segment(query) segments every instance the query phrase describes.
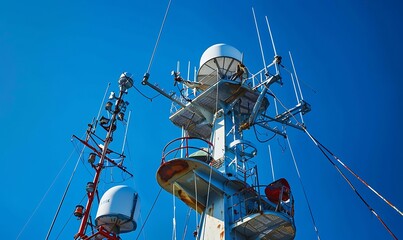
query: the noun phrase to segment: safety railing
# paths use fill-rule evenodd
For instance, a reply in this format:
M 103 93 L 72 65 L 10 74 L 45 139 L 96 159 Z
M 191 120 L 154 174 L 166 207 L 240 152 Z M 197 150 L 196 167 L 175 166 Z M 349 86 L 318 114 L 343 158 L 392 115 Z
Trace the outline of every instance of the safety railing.
M 283 198 L 283 193 L 284 189 L 282 189 L 277 203 L 273 202 L 268 199 L 266 195 L 260 193 L 259 189 L 267 187 L 266 185 L 262 186 L 257 186 L 245 188 L 238 192 L 232 195 L 229 200 L 230 202 L 230 214 L 231 223 L 235 223 L 241 221 L 249 215 L 261 212 L 268 211 L 276 212 L 281 213 L 285 216 L 288 216 L 292 221 L 294 214 L 294 199 L 290 190 L 287 194 L 290 196 L 288 200 L 284 201 Z
M 168 143 L 164 148 L 162 152 L 162 156 L 161 163 L 162 164 L 171 159 L 179 158 L 192 158 L 200 160 L 206 162 L 208 165 L 212 159 L 212 153 L 214 147 L 212 143 L 203 139 L 195 137 L 182 137 L 173 140 Z

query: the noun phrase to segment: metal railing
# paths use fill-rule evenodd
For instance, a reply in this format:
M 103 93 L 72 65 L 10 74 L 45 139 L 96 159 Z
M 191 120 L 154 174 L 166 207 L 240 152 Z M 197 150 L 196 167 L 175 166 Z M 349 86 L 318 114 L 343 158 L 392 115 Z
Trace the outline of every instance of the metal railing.
M 165 163 L 169 159 L 174 159 L 179 157 L 184 158 L 192 158 L 199 159 L 199 161 L 201 157 L 205 156 L 206 160 L 204 161 L 208 164 L 211 161 L 212 157 L 211 157 L 214 147 L 212 143 L 201 138 L 193 137 L 180 137 L 182 138 L 177 138 L 169 142 L 163 149 L 162 154 L 161 164 Z M 197 156 L 196 153 L 201 153 L 202 155 Z
M 252 214 L 261 213 L 265 211 L 269 211 L 281 213 L 289 218 L 293 221 L 294 211 L 294 199 L 290 190 L 289 195 L 289 199 L 285 201 L 282 199 L 284 187 L 279 195 L 278 203 L 271 202 L 266 195 L 260 193 L 259 189 L 267 187 L 265 184 L 260 186 L 254 186 L 245 188 L 238 192 L 234 194 L 230 197 L 230 201 L 232 205 L 229 207 L 231 211 L 229 211 L 231 214 L 230 218 L 233 223 L 241 221 L 246 217 Z

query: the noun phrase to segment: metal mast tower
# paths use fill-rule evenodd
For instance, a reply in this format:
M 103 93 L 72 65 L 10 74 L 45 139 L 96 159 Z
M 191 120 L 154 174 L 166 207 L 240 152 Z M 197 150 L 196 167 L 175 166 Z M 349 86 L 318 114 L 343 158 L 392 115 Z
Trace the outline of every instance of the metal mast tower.
M 281 179 L 265 187 L 266 195 L 262 194 L 257 173 L 257 167 L 249 161 L 257 155 L 257 150 L 253 143 L 243 138 L 243 131 L 257 123 L 256 119 L 263 117 L 263 113 L 268 107 L 267 90 L 270 85 L 281 79 L 279 75 L 266 75 L 266 79 L 255 88 L 247 84 L 248 71 L 242 60 L 242 53 L 230 45 L 216 44 L 207 49 L 202 56 L 196 82 L 192 82 L 181 78 L 179 73 L 173 72 L 176 81 L 196 90 L 199 94 L 192 99 L 185 99 L 179 100 L 171 95 L 164 94 L 163 91 L 148 82 L 148 74 L 143 80 L 143 84 L 151 87 L 178 104 L 181 108 L 170 116 L 170 120 L 177 126 L 186 130 L 187 136 L 172 140 L 163 150 L 161 165 L 157 172 L 157 181 L 166 191 L 176 196 L 185 203 L 203 215 L 200 227 L 196 239 L 293 239 L 296 231 L 293 218 L 294 210 L 294 201 L 288 184 L 285 179 Z M 304 113 L 310 110 L 305 103 L 296 107 L 294 111 Z M 260 125 L 266 129 L 284 135 L 279 131 L 264 124 Z M 286 124 L 288 120 L 284 114 L 283 118 L 279 117 L 276 121 Z M 277 64 L 281 58 L 276 57 L 272 64 Z
M 88 182 L 86 188 L 88 200 L 85 206 L 77 205 L 74 214 L 81 221 L 78 232 L 75 234 L 74 239 L 105 239 L 116 240 L 120 239 L 119 234 L 136 230 L 137 224 L 137 219 L 139 212 L 139 201 L 138 194 L 130 188 L 126 186 L 116 186 L 109 189 L 99 200 L 98 191 L 98 187 L 100 180 L 102 170 L 105 168 L 106 164 L 116 167 L 131 176 L 134 176 L 123 167 L 124 155 L 111 150 L 109 146 L 113 139 L 113 134 L 117 127 L 117 121 L 124 121 L 124 116 L 128 102 L 124 101 L 124 95 L 127 94 L 127 90 L 133 86 L 133 79 L 125 72 L 120 77 L 118 81 L 119 85 L 119 94 L 117 97 L 113 91 L 110 95 L 109 100 L 105 106 L 105 110 L 111 115 L 110 119 L 102 116 L 94 126 L 93 124 L 88 124 L 87 136 L 84 141 L 75 136 L 72 136 L 77 139 L 92 151 L 89 155 L 88 162 L 95 170 L 95 175 L 92 182 Z M 94 140 L 96 125 L 98 123 L 106 132 L 106 138 L 99 144 L 91 144 Z M 93 224 L 90 215 L 94 200 L 98 196 L 99 206 L 95 220 L 95 224 Z M 118 155 L 119 163 L 108 156 L 112 154 Z M 89 225 L 92 230 L 88 237 L 87 228 Z M 95 161 L 98 156 L 99 160 L 97 164 Z

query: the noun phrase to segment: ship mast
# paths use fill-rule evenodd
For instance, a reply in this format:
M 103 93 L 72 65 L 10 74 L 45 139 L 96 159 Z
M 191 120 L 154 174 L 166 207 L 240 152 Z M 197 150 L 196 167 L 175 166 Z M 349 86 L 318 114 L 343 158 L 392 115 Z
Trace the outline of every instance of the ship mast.
M 170 120 L 177 126 L 185 130 L 187 134 L 168 143 L 163 150 L 161 164 L 157 172 L 157 181 L 162 188 L 175 196 L 202 215 L 201 225 L 196 233 L 197 239 L 282 239 L 293 239 L 296 231 L 294 221 L 294 202 L 288 182 L 284 179 L 280 179 L 268 185 L 261 185 L 257 173 L 257 166 L 250 160 L 257 155 L 257 149 L 253 143 L 244 138 L 244 132 L 253 126 L 259 126 L 276 134 L 286 137 L 286 133 L 267 123 L 285 124 L 298 128 L 292 121 L 291 116 L 297 113 L 304 114 L 310 110 L 309 104 L 302 102 L 290 110 L 272 117 L 264 114 L 269 105 L 269 87 L 282 79 L 278 73 L 271 75 L 267 72 L 264 78 L 256 85 L 251 85 L 248 68 L 243 63 L 243 54 L 234 47 L 224 44 L 216 44 L 207 49 L 202 55 L 196 82 L 183 79 L 178 72 L 173 72 L 175 84 L 179 83 L 196 91 L 197 95 L 187 97 L 186 99 L 167 94 L 156 86 L 148 82 L 149 74 L 145 75 L 142 83 L 149 86 L 178 105 L 177 111 L 172 113 Z M 265 69 L 279 64 L 282 58 L 276 55 L 274 59 Z
M 110 143 L 113 141 L 113 134 L 117 127 L 117 120 L 123 121 L 127 103 L 123 99 L 129 88 L 133 86 L 133 81 L 130 75 L 125 72 L 120 77 L 118 82 L 119 84 L 119 95 L 116 97 L 113 91 L 108 99 L 112 100 L 116 100 L 114 106 L 111 101 L 107 101 L 105 108 L 112 115 L 110 119 L 103 117 L 99 120 L 100 126 L 107 131 L 107 133 L 102 145 L 97 146 L 93 146 L 89 144 L 90 135 L 94 134 L 94 126 L 89 125 L 89 130 L 87 130 L 87 137 L 85 141 L 80 139 L 75 136 L 78 140 L 93 151 L 90 155 L 88 160 L 89 162 L 95 170 L 95 175 L 93 181 L 88 183 L 86 187 L 88 199 L 85 208 L 79 204 L 76 208 L 75 215 L 79 218 L 81 218 L 81 222 L 77 234 L 73 237 L 76 239 L 87 239 L 86 233 L 86 229 L 89 223 L 89 219 L 95 196 L 98 194 L 98 188 L 102 171 L 105 167 L 105 163 L 108 162 L 122 170 L 124 172 L 132 176 L 132 174 L 126 170 L 126 168 L 122 165 L 123 161 L 118 163 L 107 156 L 112 152 L 109 148 Z M 96 233 L 91 236 L 101 235 L 105 238 L 110 239 L 119 239 L 116 231 L 110 231 L 103 226 L 99 226 Z M 99 158 L 98 164 L 95 164 L 95 159 L 97 155 Z M 124 155 L 122 154 L 119 156 L 124 160 Z

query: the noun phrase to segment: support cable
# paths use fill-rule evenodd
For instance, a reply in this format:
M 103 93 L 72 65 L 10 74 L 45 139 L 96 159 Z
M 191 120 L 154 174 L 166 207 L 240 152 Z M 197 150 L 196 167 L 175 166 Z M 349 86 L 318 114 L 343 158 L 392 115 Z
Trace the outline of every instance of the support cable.
M 274 168 L 273 162 L 272 159 L 271 148 L 269 144 L 268 147 L 269 155 L 270 159 L 271 167 L 273 182 L 275 181 Z
M 211 184 L 212 170 L 212 166 L 210 166 L 209 180 L 208 183 L 207 195 L 206 204 L 206 208 L 208 208 L 209 204 L 209 200 L 210 194 Z M 203 236 L 205 236 L 206 227 L 203 227 Z M 206 218 L 206 214 L 204 214 L 204 218 Z M 200 222 L 202 219 L 201 217 Z
M 176 240 L 176 204 L 175 197 L 176 199 L 175 192 L 175 184 L 172 184 L 172 191 L 173 195 L 172 193 L 173 199 L 173 227 L 172 236 L 172 240 Z
M 149 212 L 150 213 L 148 213 L 143 225 L 142 226 L 136 238 L 136 240 L 139 238 L 141 233 L 144 228 L 151 213 L 159 197 L 162 190 L 162 189 L 161 187 L 155 199 Z
M 297 104 L 300 103 L 300 100 L 297 92 L 296 85 L 293 75 L 295 75 L 282 65 L 280 66 L 289 73 L 291 78 L 294 90 L 295 96 L 296 96 Z M 304 120 L 302 112 L 299 113 L 302 123 L 303 124 L 304 124 Z M 301 92 L 301 89 L 298 90 Z M 295 70 L 294 68 L 294 72 L 295 74 Z M 302 97 L 301 100 L 303 100 Z M 299 87 L 299 82 L 298 85 Z
M 195 202 L 196 210 L 195 214 L 196 228 L 196 232 L 200 231 L 199 230 L 199 224 L 198 213 L 197 208 L 198 210 L 198 195 L 197 186 L 196 175 L 194 171 L 194 180 L 195 190 L 196 204 Z
M 147 96 L 143 93 L 134 85 L 133 84 L 133 88 L 141 95 L 145 98 L 151 101 L 150 102 L 152 102 L 152 100 L 156 98 L 162 94 L 158 94 L 152 97 L 149 97 Z
M 65 228 L 71 219 L 74 215 L 72 212 L 69 217 L 65 223 L 56 237 L 55 240 L 59 239 L 60 236 L 63 232 Z M 85 193 L 82 199 L 81 198 L 80 204 L 81 204 L 87 195 Z
M 307 203 L 310 214 L 317 237 L 318 240 L 320 240 L 320 237 L 318 229 L 316 225 L 316 224 L 311 207 L 308 199 L 304 185 L 302 181 L 302 180 L 297 164 L 292 148 L 290 142 L 288 134 L 287 136 L 287 140 L 290 151 L 294 164 L 299 180 L 300 183 L 304 194 L 305 199 Z
M 57 218 L 63 203 L 68 191 L 76 171 L 81 158 L 84 152 L 85 146 L 84 146 L 78 158 L 72 173 L 69 180 L 58 207 L 53 219 L 50 227 L 48 231 L 47 235 L 45 239 L 48 240 L 50 235 Z M 89 132 L 88 134 L 90 134 Z
M 351 171 L 349 169 L 345 164 L 341 162 L 339 158 L 338 158 L 333 154 L 326 148 L 321 144 L 307 131 L 306 127 L 297 120 L 294 114 L 291 113 L 279 99 L 279 102 L 285 109 L 297 122 L 297 124 L 301 126 L 302 129 L 319 149 L 324 155 L 328 160 L 336 169 L 345 180 L 350 186 L 352 189 L 372 213 L 374 214 L 384 227 L 394 239 L 398 239 L 397 238 L 394 234 L 389 228 L 380 216 L 375 211 L 364 199 L 351 182 L 346 176 L 340 169 L 331 159 L 326 153 L 324 149 L 330 153 L 338 162 L 348 170 L 367 187 L 372 190 L 374 188 L 370 188 L 368 184 Z M 375 191 L 377 195 L 398 212 L 402 214 L 400 210 L 399 210 L 393 205 L 378 193 Z M 273 92 L 269 89 L 275 98 L 277 99 Z
M 304 130 L 306 133 L 320 150 L 328 160 L 336 169 L 349 185 L 356 194 L 371 212 L 374 214 L 384 227 L 395 240 L 399 239 L 394 235 L 394 234 L 389 228 L 380 216 L 375 211 L 365 200 L 357 190 L 352 183 L 341 170 L 331 159 L 326 153 L 321 144 L 318 143 L 309 133 L 304 127 Z
M 58 235 L 57 235 L 55 239 L 57 240 L 57 238 L 58 240 L 61 234 L 62 233 L 69 222 L 74 214 L 72 212 L 69 217 L 63 226 L 61 230 Z
M 109 88 L 111 84 L 110 82 L 109 82 L 106 88 L 102 101 L 100 105 L 100 106 L 97 116 L 96 120 L 97 122 L 100 117 L 102 109 L 103 108 L 107 93 L 108 93 Z M 96 128 L 92 129 L 95 130 L 95 129 Z M 96 127 L 95 125 L 94 127 Z
M 18 240 L 21 235 L 30 222 L 32 218 L 40 207 L 50 191 L 53 186 L 61 173 L 64 169 L 67 164 L 71 158 L 74 152 L 74 150 L 67 159 L 62 167 L 47 190 L 38 204 L 27 221 L 24 225 L 19 233 L 16 238 Z
M 128 115 L 128 119 L 126 125 L 124 137 L 122 147 L 121 153 L 122 155 L 124 154 L 124 150 L 126 143 L 127 138 L 128 128 L 130 121 L 131 114 L 131 110 L 130 110 Z M 122 159 L 124 159 L 123 157 Z
M 316 145 L 318 145 L 328 152 L 334 159 L 346 169 L 354 176 L 360 181 L 367 187 L 372 191 L 380 198 L 401 215 L 403 216 L 403 213 L 394 205 L 380 194 L 365 181 L 360 177 L 346 165 L 334 154 L 327 148 L 322 144 L 315 138 L 305 129 L 304 131 L 308 134 L 309 137 L 313 140 Z
M 297 123 L 313 142 L 322 152 L 325 156 L 327 158 L 332 162 L 328 155 L 325 153 L 323 149 L 324 149 L 334 158 L 354 176 L 359 180 L 379 197 L 395 210 L 401 215 L 403 216 L 403 214 L 401 210 L 400 210 L 394 205 L 380 194 L 365 181 L 354 172 L 346 165 L 336 156 L 327 148 L 309 133 L 305 126 L 298 121 L 294 114 L 291 113 L 280 100 L 278 100 L 285 110 L 290 113 Z M 269 90 L 276 99 L 278 99 L 274 93 L 269 89 Z
M 190 206 L 186 217 L 184 230 L 182 240 L 185 240 L 185 237 L 187 232 L 188 224 L 192 208 L 191 210 Z
M 151 68 L 152 63 L 157 49 L 161 36 L 165 23 L 170 7 L 172 0 L 169 0 L 168 6 L 167 6 L 165 14 L 161 25 L 157 39 L 154 47 L 146 73 L 149 73 Z
M 301 88 L 299 82 L 298 76 L 296 71 L 292 57 L 291 53 L 289 50 L 290 61 L 291 59 L 292 66 L 296 79 L 297 84 L 301 98 L 302 101 L 304 98 L 302 94 Z

